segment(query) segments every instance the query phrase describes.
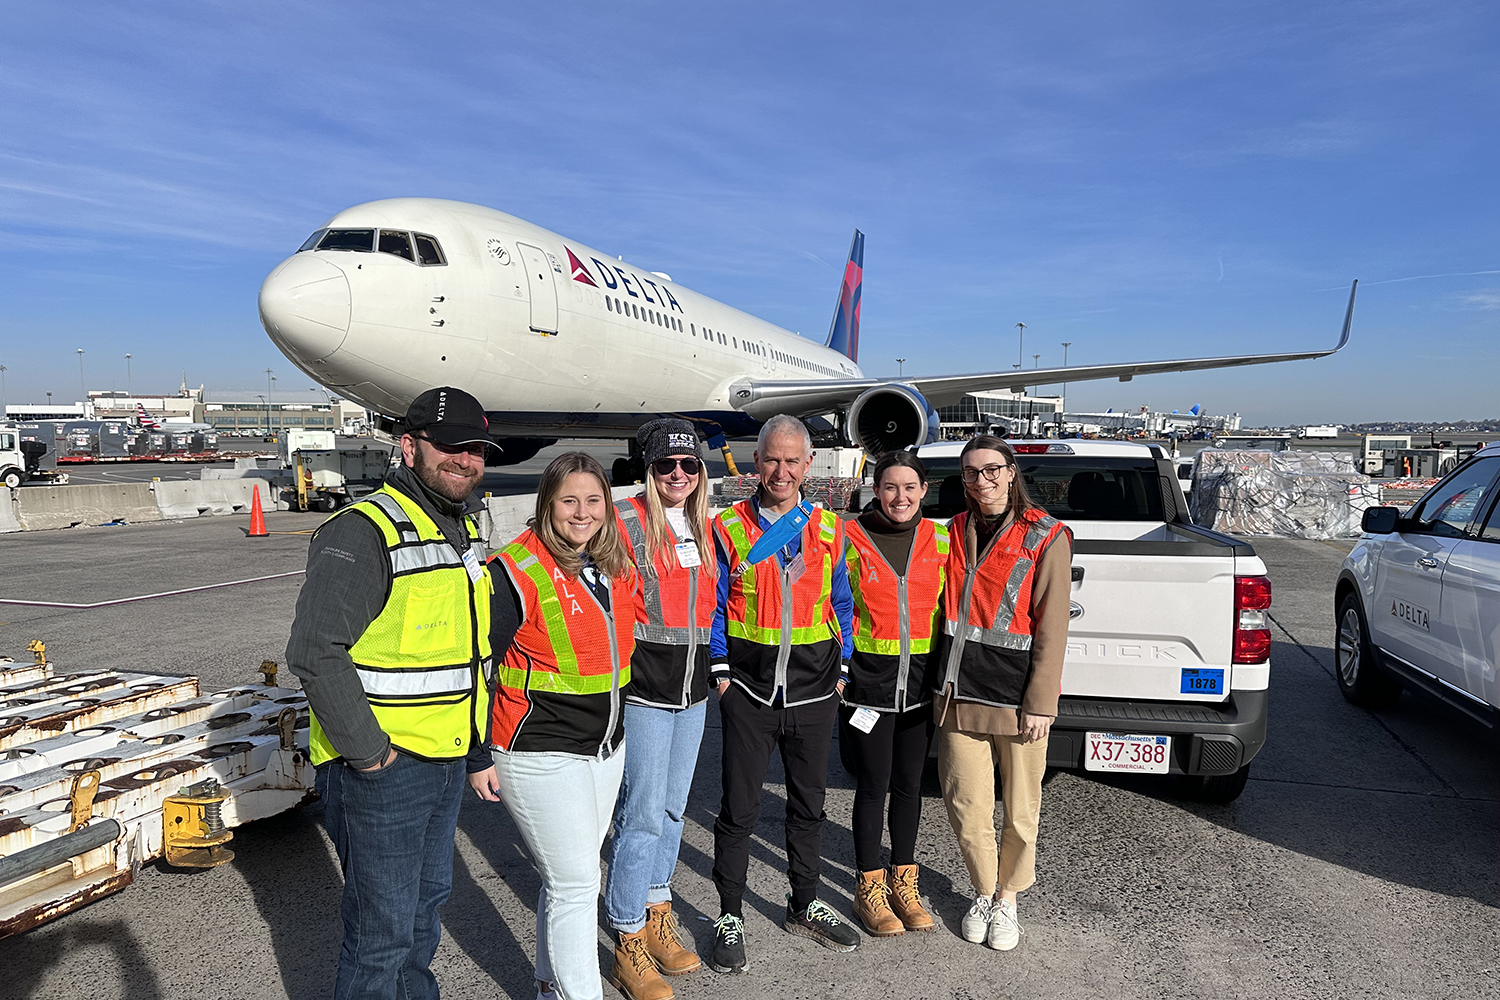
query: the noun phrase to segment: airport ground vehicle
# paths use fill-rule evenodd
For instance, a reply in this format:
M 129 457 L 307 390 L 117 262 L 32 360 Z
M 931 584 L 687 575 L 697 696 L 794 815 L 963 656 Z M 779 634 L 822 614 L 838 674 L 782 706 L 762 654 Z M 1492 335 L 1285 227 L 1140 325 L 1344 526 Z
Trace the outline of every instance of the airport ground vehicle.
M 46 444 L 39 441 L 22 440 L 17 428 L 9 425 L 0 425 L 0 485 L 14 489 L 29 481 L 39 480 L 59 484 L 67 482 L 67 474 L 42 467 L 42 460 L 47 450 Z
M 1211 440 L 1211 447 L 1223 450 L 1250 450 L 1280 452 L 1290 450 L 1292 446 L 1292 437 L 1288 434 L 1215 434 Z
M 1500 625 L 1500 445 L 1490 445 L 1459 466 L 1429 490 L 1404 517 L 1396 507 L 1370 508 L 1363 515 L 1364 536 L 1345 559 L 1335 590 L 1338 685 L 1348 701 L 1370 708 L 1387 707 L 1408 687 L 1426 691 L 1493 729 L 1500 724 L 1500 681 L 1497 677 L 1497 641 Z
M 284 432 L 278 445 L 282 467 L 291 471 L 292 487 L 283 491 L 283 498 L 295 510 L 331 512 L 378 487 L 389 465 L 390 455 L 385 448 L 337 449 L 334 432 L 295 429 Z
M 1272 595 L 1265 566 L 1250 544 L 1191 524 L 1172 463 L 1158 448 L 1132 443 L 1072 440 L 1011 442 L 1031 495 L 1067 524 L 1074 536 L 1070 633 L 1059 712 L 1049 743 L 1048 764 L 1057 767 L 1181 776 L 1193 794 L 1208 801 L 1231 801 L 1243 791 L 1251 762 L 1266 740 L 1270 638 L 1266 614 Z M 943 443 L 918 449 L 930 475 L 926 515 L 945 519 L 963 510 L 964 496 L 959 470 L 960 443 Z

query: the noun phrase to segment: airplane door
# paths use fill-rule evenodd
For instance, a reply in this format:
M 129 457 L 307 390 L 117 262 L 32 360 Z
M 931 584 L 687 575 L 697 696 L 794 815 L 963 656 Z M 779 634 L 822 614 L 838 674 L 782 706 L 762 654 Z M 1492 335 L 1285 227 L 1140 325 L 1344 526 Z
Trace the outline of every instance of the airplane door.
M 539 248 L 523 243 L 517 243 L 526 272 L 530 295 L 530 329 L 538 332 L 554 334 L 558 333 L 558 307 L 556 286 L 553 277 L 552 265 L 546 253 Z

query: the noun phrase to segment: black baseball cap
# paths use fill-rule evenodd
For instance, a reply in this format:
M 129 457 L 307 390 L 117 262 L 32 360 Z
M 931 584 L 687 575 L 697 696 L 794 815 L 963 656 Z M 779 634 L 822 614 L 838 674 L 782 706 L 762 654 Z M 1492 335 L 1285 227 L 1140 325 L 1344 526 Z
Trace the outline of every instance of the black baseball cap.
M 418 436 L 424 436 L 440 444 L 452 446 L 491 441 L 487 420 L 482 406 L 476 398 L 460 389 L 444 386 L 423 391 L 410 405 L 404 420 L 405 432 Z

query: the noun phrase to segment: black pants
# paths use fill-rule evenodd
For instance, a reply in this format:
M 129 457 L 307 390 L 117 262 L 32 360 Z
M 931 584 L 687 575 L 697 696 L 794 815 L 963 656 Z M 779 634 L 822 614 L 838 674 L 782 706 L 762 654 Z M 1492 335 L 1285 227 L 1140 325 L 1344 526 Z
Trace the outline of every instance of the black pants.
M 714 826 L 715 854 L 713 873 L 722 912 L 740 915 L 749 859 L 749 841 L 759 818 L 762 791 L 773 747 L 779 749 L 786 777 L 787 809 L 784 829 L 793 907 L 802 910 L 816 898 L 820 864 L 828 759 L 837 713 L 837 698 L 790 708 L 773 708 L 756 701 L 732 683 L 719 702 L 722 722 L 722 803 Z
M 883 712 L 868 735 L 847 723 L 855 710 L 845 705 L 840 711 L 840 742 L 848 741 L 846 759 L 851 765 L 856 781 L 852 820 L 857 868 L 862 872 L 880 869 L 882 830 L 887 793 L 889 797 L 889 824 L 892 865 L 915 865 L 915 847 L 920 822 L 922 774 L 934 728 L 931 705 L 899 713 Z

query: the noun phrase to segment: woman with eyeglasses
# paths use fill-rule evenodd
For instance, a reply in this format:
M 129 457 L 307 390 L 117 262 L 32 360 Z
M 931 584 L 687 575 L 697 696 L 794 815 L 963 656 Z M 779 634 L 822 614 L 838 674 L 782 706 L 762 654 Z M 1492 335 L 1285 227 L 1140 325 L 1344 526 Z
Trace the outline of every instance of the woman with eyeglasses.
M 1017 947 L 1020 935 L 1016 896 L 1034 883 L 1042 779 L 1046 768 L 1048 734 L 1057 709 L 1069 619 L 1071 534 L 1031 499 L 1011 448 L 1001 439 L 983 434 L 967 442 L 959 457 L 967 509 L 953 518 L 944 598 L 945 642 L 937 663 L 937 697 L 934 703 L 940 779 L 947 810 L 971 879 L 976 898 L 960 924 L 964 939 L 1004 951 Z M 997 846 L 994 818 L 994 769 L 999 765 L 1005 818 Z
M 536 981 L 539 1000 L 601 1000 L 603 993 L 597 957 L 598 854 L 611 823 L 625 766 L 625 735 L 622 689 L 630 684 L 635 624 L 641 615 L 639 580 L 610 501 L 611 494 L 603 467 L 588 454 L 569 451 L 552 460 L 540 479 L 533 525 L 493 557 L 495 585 L 491 617 L 491 646 L 501 656 L 487 742 L 469 755 L 469 784 L 483 800 L 504 801 L 543 880 L 536 912 Z
M 882 937 L 933 929 L 934 921 L 921 902 L 915 853 L 921 810 L 921 778 L 933 732 L 929 655 L 938 624 L 950 539 L 948 528 L 922 516 L 922 502 L 928 491 L 926 468 L 913 452 L 897 451 L 880 458 L 874 470 L 876 505 L 846 524 L 846 563 L 854 601 L 854 649 L 846 682 L 841 682 L 840 742 L 856 779 L 852 818 L 856 863 L 855 914 L 870 935 Z M 887 796 L 889 800 L 890 870 L 880 863 Z
M 708 514 L 708 479 L 693 426 L 684 420 L 668 418 L 649 422 L 637 433 L 647 473 L 641 494 L 615 504 L 621 527 L 642 580 L 645 616 L 636 626 L 631 686 L 625 693 L 626 757 L 624 779 L 616 811 L 605 893 L 606 918 L 618 936 L 611 982 L 632 1000 L 665 1000 L 675 994 L 662 977 L 696 972 L 702 963 L 673 914 L 671 884 L 683 831 L 685 810 L 704 728 L 708 687 L 709 641 L 716 605 L 716 563 Z

